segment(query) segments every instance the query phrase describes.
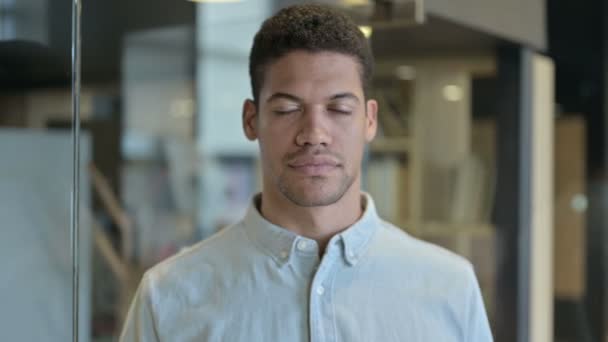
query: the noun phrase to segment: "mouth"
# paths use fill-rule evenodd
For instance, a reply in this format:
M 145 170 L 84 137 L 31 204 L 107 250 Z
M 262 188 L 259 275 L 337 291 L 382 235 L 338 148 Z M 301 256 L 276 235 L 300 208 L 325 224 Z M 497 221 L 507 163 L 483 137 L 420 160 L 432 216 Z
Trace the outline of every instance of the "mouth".
M 307 176 L 322 176 L 327 174 L 338 168 L 337 166 L 324 164 L 320 165 L 314 165 L 310 165 L 290 166 L 294 170 Z
M 321 176 L 326 175 L 331 172 L 337 169 L 341 166 L 339 162 L 333 158 L 329 157 L 321 156 L 314 156 L 310 157 L 301 157 L 291 160 L 288 164 L 289 167 L 297 172 L 307 176 Z

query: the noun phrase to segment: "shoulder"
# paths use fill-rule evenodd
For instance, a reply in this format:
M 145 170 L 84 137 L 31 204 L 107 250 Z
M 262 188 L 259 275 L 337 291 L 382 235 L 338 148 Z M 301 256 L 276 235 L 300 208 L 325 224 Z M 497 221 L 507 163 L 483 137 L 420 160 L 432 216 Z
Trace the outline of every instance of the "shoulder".
M 449 319 L 457 322 L 463 334 L 468 328 L 468 319 L 471 311 L 479 311 L 483 314 L 483 306 L 479 292 L 479 287 L 472 264 L 466 259 L 444 248 L 416 238 L 399 228 L 383 221 L 370 249 L 373 268 L 383 272 L 382 277 L 399 286 L 401 290 L 408 294 L 406 298 L 411 299 L 411 294 L 415 294 L 415 299 L 424 304 L 425 308 L 444 312 Z
M 479 286 L 472 264 L 465 258 L 437 245 L 418 239 L 389 223 L 383 222 L 378 235 L 376 249 L 388 246 L 390 257 L 393 261 L 393 267 L 397 267 L 401 275 L 401 280 L 408 280 L 404 284 L 410 289 L 414 289 L 416 294 L 423 300 L 427 308 L 431 307 L 443 311 L 450 321 L 456 322 L 460 333 L 465 341 L 493 341 Z
M 241 223 L 227 227 L 210 237 L 186 249 L 151 268 L 144 275 L 140 284 L 140 300 L 146 302 L 150 309 L 157 316 L 158 324 L 162 326 L 167 326 L 166 322 L 172 322 L 175 315 L 188 307 L 199 307 L 213 304 L 208 301 L 210 293 L 216 293 L 218 288 L 234 283 L 233 278 L 241 274 L 239 267 L 247 267 L 253 253 L 246 233 Z
M 242 222 L 227 227 L 210 237 L 190 247 L 184 249 L 177 254 L 161 262 L 148 270 L 142 280 L 142 285 L 147 287 L 151 295 L 161 301 L 165 297 L 169 296 L 174 297 L 178 294 L 188 297 L 188 301 L 192 300 L 200 293 L 207 287 L 213 287 L 213 281 L 221 280 L 222 275 L 227 274 L 221 270 L 228 268 L 230 263 L 238 263 L 242 255 L 251 246 L 247 242 L 246 232 L 241 228 Z
M 386 221 L 381 221 L 380 227 L 373 242 L 373 253 L 380 256 L 405 272 L 411 274 L 425 283 L 444 283 L 448 281 L 454 286 L 459 285 L 467 288 L 475 285 L 476 281 L 472 265 L 468 260 L 461 256 L 444 248 L 414 237 L 403 230 Z

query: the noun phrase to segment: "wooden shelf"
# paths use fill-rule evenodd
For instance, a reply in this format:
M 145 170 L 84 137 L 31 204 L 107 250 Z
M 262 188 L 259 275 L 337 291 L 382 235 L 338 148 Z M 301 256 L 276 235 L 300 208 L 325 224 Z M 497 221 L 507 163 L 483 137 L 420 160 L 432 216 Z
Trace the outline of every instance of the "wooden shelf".
M 379 137 L 374 140 L 370 145 L 370 151 L 374 153 L 388 153 L 407 154 L 411 152 L 411 145 L 412 147 L 411 139 L 407 137 Z

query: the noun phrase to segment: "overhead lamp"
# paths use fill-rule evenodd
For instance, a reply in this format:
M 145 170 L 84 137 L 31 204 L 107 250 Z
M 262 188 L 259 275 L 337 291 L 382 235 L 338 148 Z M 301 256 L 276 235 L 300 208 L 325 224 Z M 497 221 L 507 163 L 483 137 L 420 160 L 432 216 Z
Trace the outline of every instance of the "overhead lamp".
M 241 0 L 188 0 L 188 1 L 200 3 L 234 3 L 241 2 Z
M 456 102 L 461 101 L 464 97 L 464 93 L 463 89 L 459 86 L 455 85 L 446 85 L 443 89 L 443 95 L 446 100 L 452 102 Z
M 351 6 L 360 6 L 369 5 L 371 1 L 367 0 L 342 0 L 342 2 L 344 5 Z
M 571 202 L 571 206 L 573 210 L 579 213 L 582 213 L 586 211 L 588 207 L 588 201 L 587 197 L 583 194 L 577 194 L 572 198 Z
M 369 39 L 371 36 L 373 32 L 373 28 L 371 26 L 361 25 L 363 26 L 359 26 L 359 28 L 365 37 L 365 38 Z

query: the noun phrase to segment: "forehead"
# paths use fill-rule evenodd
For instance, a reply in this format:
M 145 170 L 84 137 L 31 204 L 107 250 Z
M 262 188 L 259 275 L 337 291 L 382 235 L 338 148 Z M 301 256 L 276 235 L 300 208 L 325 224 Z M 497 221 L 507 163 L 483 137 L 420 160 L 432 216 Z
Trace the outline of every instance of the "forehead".
M 261 97 L 269 96 L 276 91 L 293 92 L 300 96 L 312 96 L 320 93 L 327 95 L 326 92 L 345 91 L 353 92 L 358 95 L 362 94 L 361 69 L 355 57 L 335 52 L 311 52 L 298 50 L 289 53 L 270 64 L 266 70 L 264 82 L 261 91 Z

